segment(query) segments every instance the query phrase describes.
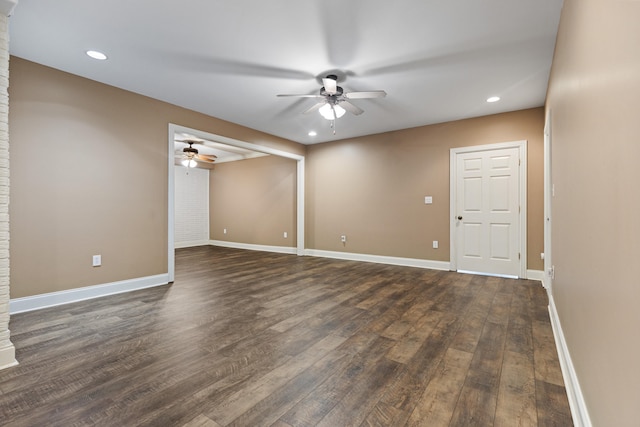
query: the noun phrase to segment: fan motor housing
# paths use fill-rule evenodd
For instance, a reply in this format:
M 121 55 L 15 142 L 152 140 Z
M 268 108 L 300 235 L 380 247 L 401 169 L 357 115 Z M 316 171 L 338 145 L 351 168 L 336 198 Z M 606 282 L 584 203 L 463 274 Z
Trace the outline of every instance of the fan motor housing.
M 336 92 L 333 94 L 328 93 L 323 85 L 320 90 L 320 95 L 325 96 L 334 96 L 339 97 L 337 96 L 342 96 L 343 92 L 343 88 L 339 86 L 336 87 Z

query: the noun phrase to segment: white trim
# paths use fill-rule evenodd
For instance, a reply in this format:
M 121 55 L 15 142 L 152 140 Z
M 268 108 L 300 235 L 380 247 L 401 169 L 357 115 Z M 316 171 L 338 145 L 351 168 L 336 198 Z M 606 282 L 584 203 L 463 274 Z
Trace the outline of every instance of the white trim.
M 530 280 L 534 280 L 541 281 L 544 287 L 544 272 L 540 270 L 529 270 L 529 268 L 526 272 L 526 279 Z
M 170 123 L 168 127 L 168 206 L 168 222 L 167 226 L 168 246 L 167 260 L 168 280 L 169 282 L 173 282 L 175 278 L 175 199 L 175 160 L 174 156 L 175 144 L 175 134 L 174 125 Z
M 542 286 L 548 291 L 546 292 L 551 292 L 550 282 L 549 284 L 550 277 L 546 274 L 545 275 L 543 271 Z
M 574 368 L 561 325 L 553 297 L 551 292 L 547 292 L 549 301 L 549 312 L 558 355 L 573 420 L 576 427 L 591 427 L 592 425 L 581 389 L 577 375 Z
M 444 270 L 449 271 L 450 267 L 450 263 L 448 262 L 409 258 L 374 255 L 331 251 L 307 249 L 306 251 L 306 255 L 311 256 L 337 259 L 385 264 L 403 266 L 414 267 L 438 270 Z
M 496 274 L 492 273 L 480 272 L 477 271 L 463 270 L 458 269 L 456 272 L 460 273 L 465 274 L 477 275 L 482 276 L 497 277 L 511 279 L 519 279 L 519 277 L 515 275 Z
M 363 254 L 320 250 L 306 249 L 303 255 L 326 258 L 366 262 L 394 265 L 449 271 L 450 266 L 449 262 L 397 257 Z M 210 240 L 209 245 L 232 248 L 289 254 L 295 254 L 300 255 L 295 247 L 288 247 L 261 245 L 215 240 Z
M 519 220 L 520 224 L 520 246 L 519 250 L 520 254 L 520 270 L 519 277 L 523 278 L 527 277 L 526 261 L 527 259 L 527 152 L 527 140 L 516 141 L 482 145 L 454 148 L 450 148 L 450 226 L 450 262 L 452 271 L 457 271 L 456 243 L 455 239 L 456 235 L 456 200 L 455 196 L 456 192 L 456 158 L 457 154 L 484 151 L 512 148 L 518 148 L 521 164 L 519 168 L 519 194 L 520 216 Z
M 15 352 L 15 348 L 11 347 L 8 347 L 0 351 L 0 360 L 6 359 L 7 360 L 12 360 L 12 361 L 6 364 L 0 366 L 0 370 L 19 365 L 18 361 L 14 358 Z
M 544 141 L 544 237 L 544 267 L 545 279 L 543 282 L 545 288 L 551 290 L 553 281 L 552 272 L 552 214 L 552 202 L 553 194 L 552 185 L 552 118 L 551 109 L 547 108 L 545 116 Z
M 201 241 L 192 241 L 176 243 L 174 244 L 174 248 L 176 249 L 201 246 L 210 245 L 209 240 L 203 240 Z
M 266 146 L 259 145 L 178 125 L 169 122 L 168 129 L 168 162 L 169 166 L 168 199 L 168 271 L 169 281 L 173 282 L 175 275 L 175 251 L 174 212 L 175 206 L 174 193 L 175 189 L 174 168 L 174 134 L 178 132 L 188 133 L 201 138 L 211 140 L 232 146 L 252 150 L 257 152 L 297 160 L 296 195 L 296 204 L 297 214 L 296 219 L 297 241 L 297 247 L 292 250 L 298 255 L 304 255 L 305 235 L 305 208 L 304 204 L 305 196 L 305 157 L 300 155 L 276 149 Z M 266 246 L 263 248 L 279 248 Z M 260 245 L 250 245 L 255 248 Z M 267 249 L 255 249 L 271 251 Z
M 297 162 L 297 179 L 296 183 L 297 189 L 296 195 L 297 215 L 296 219 L 297 231 L 296 253 L 300 256 L 305 255 L 305 179 L 305 158 L 301 157 Z
M 297 248 L 295 247 L 274 246 L 253 244 L 242 243 L 226 241 L 214 240 L 210 240 L 208 244 L 215 246 L 225 247 L 239 249 L 279 253 L 290 254 L 297 254 Z
M 156 275 L 133 279 L 85 287 L 19 298 L 9 300 L 9 308 L 10 314 L 13 314 L 36 310 L 105 296 L 138 290 L 146 288 L 164 285 L 169 283 L 167 274 Z

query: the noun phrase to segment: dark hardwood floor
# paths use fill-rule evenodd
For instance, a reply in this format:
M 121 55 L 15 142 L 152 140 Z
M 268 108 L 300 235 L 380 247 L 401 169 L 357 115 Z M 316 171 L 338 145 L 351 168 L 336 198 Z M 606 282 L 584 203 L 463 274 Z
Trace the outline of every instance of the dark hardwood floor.
M 539 282 L 485 277 L 422 269 L 210 247 L 176 250 L 176 280 L 174 284 L 12 316 L 10 326 L 20 365 L 0 372 L 0 425 L 5 426 L 254 426 L 568 426 L 572 423 L 548 315 L 546 294 Z

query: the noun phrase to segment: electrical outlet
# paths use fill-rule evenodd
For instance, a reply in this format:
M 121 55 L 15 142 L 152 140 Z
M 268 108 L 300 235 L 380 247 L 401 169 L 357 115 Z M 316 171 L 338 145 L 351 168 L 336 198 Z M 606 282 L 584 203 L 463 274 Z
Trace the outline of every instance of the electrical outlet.
M 288 237 L 288 233 L 286 231 L 283 233 L 283 237 L 286 238 Z
M 341 241 L 342 243 L 346 243 L 347 239 L 346 235 L 341 235 Z
M 92 266 L 95 267 L 101 266 L 101 255 L 93 255 L 92 262 Z
M 432 245 L 434 249 L 438 249 L 438 245 L 439 245 L 437 240 L 434 240 Z
M 223 234 L 227 234 L 227 230 L 225 227 L 223 230 Z

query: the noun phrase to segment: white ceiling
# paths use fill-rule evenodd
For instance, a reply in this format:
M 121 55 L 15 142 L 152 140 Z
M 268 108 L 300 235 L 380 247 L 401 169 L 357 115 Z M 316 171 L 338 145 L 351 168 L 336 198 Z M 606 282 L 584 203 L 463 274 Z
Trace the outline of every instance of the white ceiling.
M 13 55 L 295 141 L 308 144 L 540 106 L 544 103 L 562 0 L 303 0 L 192 0 L 188 1 L 140 0 L 89 1 L 85 0 L 19 0 L 10 21 L 10 51 Z M 333 135 L 328 122 L 317 113 L 300 114 L 317 101 L 309 98 L 276 98 L 277 94 L 291 93 L 314 94 L 320 90 L 321 79 L 334 71 L 345 91 L 386 90 L 387 98 L 351 101 L 366 112 L 358 117 L 348 113 L 337 121 L 337 135 Z M 83 53 L 91 48 L 108 54 L 108 61 L 95 61 Z M 484 102 L 490 96 L 499 95 L 502 101 L 491 104 Z M 306 135 L 311 129 L 319 133 L 315 138 Z

